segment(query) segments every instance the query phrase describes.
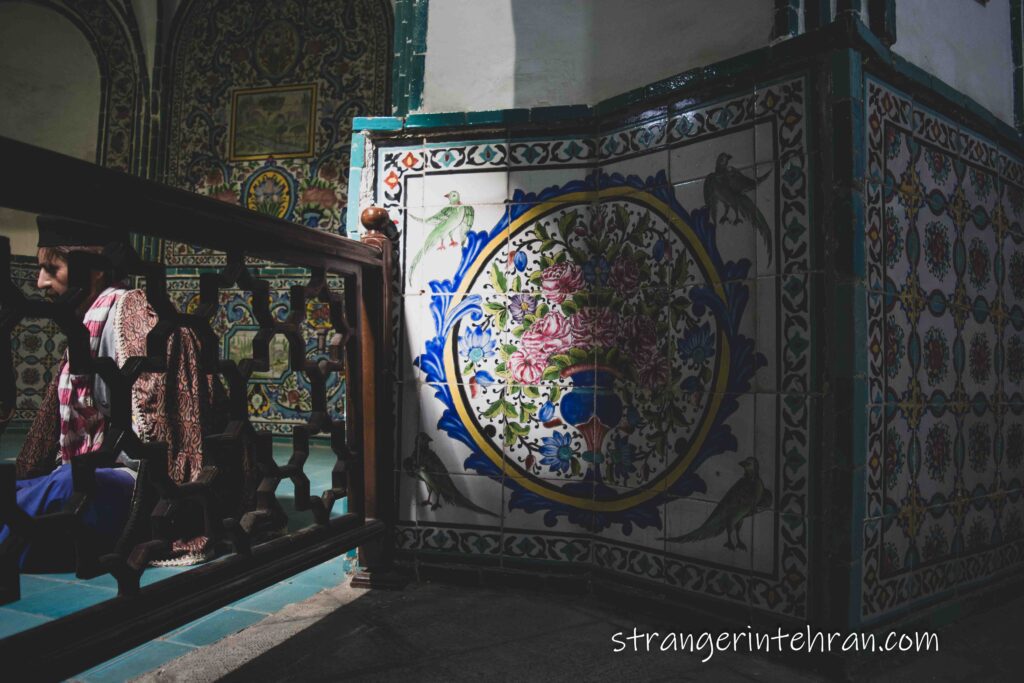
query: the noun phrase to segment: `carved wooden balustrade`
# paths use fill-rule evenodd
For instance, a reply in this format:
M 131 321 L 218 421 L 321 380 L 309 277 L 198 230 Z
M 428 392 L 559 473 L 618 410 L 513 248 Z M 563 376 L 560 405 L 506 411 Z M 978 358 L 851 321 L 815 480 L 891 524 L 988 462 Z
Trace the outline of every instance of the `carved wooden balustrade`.
M 25 318 L 52 319 L 66 336 L 72 372 L 98 374 L 111 390 L 111 413 L 102 449 L 71 460 L 74 495 L 61 511 L 32 518 L 15 504 L 15 465 L 0 465 L 0 519 L 12 532 L 0 548 L 0 603 L 18 599 L 18 556 L 24 543 L 60 537 L 75 547 L 77 577 L 88 578 L 110 572 L 117 580 L 118 597 L 1 640 L 0 661 L 26 663 L 25 653 L 47 653 L 30 664 L 34 676 L 64 678 L 211 610 L 329 558 L 360 546 L 362 563 L 372 570 L 385 569 L 390 559 L 388 512 L 393 509 L 392 416 L 386 361 L 391 359 L 390 295 L 392 244 L 384 232 L 392 227 L 383 209 L 367 209 L 362 218 L 368 234 L 360 242 L 320 232 L 0 137 L 0 206 L 28 212 L 53 214 L 223 252 L 227 264 L 200 274 L 199 304 L 191 313 L 178 310 L 169 298 L 165 266 L 140 259 L 131 248 L 107 249 L 102 257 L 78 253 L 69 255 L 69 292 L 53 301 L 26 298 L 11 280 L 9 240 L 0 237 L 0 404 L 14 406 L 17 401 L 10 340 L 16 325 Z M 200 371 L 222 378 L 228 396 L 226 422 L 221 432 L 204 435 L 204 470 L 195 481 L 176 485 L 167 474 L 167 449 L 164 443 L 144 443 L 131 429 L 131 386 L 144 373 L 167 373 L 165 353 L 169 336 L 182 327 L 193 331 L 201 344 Z M 91 358 L 86 328 L 75 311 L 88 289 L 89 268 L 97 258 L 143 279 L 146 298 L 160 319 L 147 338 L 147 356 L 127 359 L 120 368 L 111 358 Z M 141 538 L 124 536 L 113 552 L 100 556 L 91 545 L 80 521 L 95 487 L 95 468 L 110 467 L 120 452 L 141 461 L 140 472 L 156 495 L 147 510 L 149 531 Z M 272 458 L 272 435 L 261 431 L 250 421 L 248 389 L 254 373 L 268 371 L 270 341 L 279 334 L 288 341 L 290 368 L 308 379 L 312 408 L 304 425 L 293 427 L 291 458 L 282 466 Z M 204 565 L 140 588 L 140 580 L 150 560 L 166 552 L 180 514 L 197 505 L 204 511 L 201 532 L 230 551 Z M 220 290 L 238 288 L 250 294 L 257 326 L 251 358 L 237 361 L 220 358 L 220 342 L 211 324 L 220 304 Z M 251 454 L 261 473 L 255 508 L 238 518 L 218 518 L 214 482 L 221 471 L 237 466 L 244 449 Z M 271 287 L 250 260 L 263 259 L 309 269 L 309 282 L 290 287 L 287 318 L 270 314 Z M 273 514 L 281 514 L 275 493 L 285 478 L 293 484 L 295 509 L 313 511 L 313 525 L 261 543 Z M 326 434 L 335 457 L 330 488 L 314 494 L 304 470 L 311 437 Z M 326 356 L 309 358 L 302 326 L 308 302 L 315 299 L 327 307 L 330 329 Z M 327 381 L 340 373 L 344 378 L 344 417 L 328 412 Z M 331 516 L 331 509 L 347 496 L 348 513 Z

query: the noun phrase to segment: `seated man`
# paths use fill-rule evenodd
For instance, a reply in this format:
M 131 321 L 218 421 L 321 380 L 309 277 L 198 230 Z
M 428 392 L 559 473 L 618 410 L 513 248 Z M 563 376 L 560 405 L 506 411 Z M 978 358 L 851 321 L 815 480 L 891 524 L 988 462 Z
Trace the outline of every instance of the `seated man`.
M 44 398 L 17 461 L 17 503 L 32 516 L 60 510 L 72 493 L 70 461 L 76 456 L 102 448 L 110 411 L 110 392 L 99 376 L 70 374 L 66 351 L 59 370 Z M 131 388 L 132 428 L 144 442 L 162 441 L 168 444 L 168 475 L 177 484 L 197 480 L 204 464 L 203 436 L 221 427 L 213 423 L 224 414 L 214 407 L 225 394 L 217 377 L 199 372 L 197 339 L 190 330 L 180 329 L 169 337 L 167 352 L 167 373 L 144 373 Z M 90 291 L 80 307 L 94 357 L 110 357 L 121 367 L 128 358 L 146 355 L 146 336 L 158 320 L 141 290 L 128 290 L 119 272 L 90 272 Z M 137 479 L 139 464 L 121 453 L 116 467 L 96 469 L 96 491 L 82 520 L 101 552 L 110 552 L 123 534 L 131 512 L 136 523 L 144 527 L 149 511 L 132 502 L 142 498 L 143 486 Z M 68 255 L 75 250 L 101 254 L 104 246 L 127 237 L 94 225 L 61 218 L 39 216 L 38 287 L 54 298 L 68 290 Z M 197 523 L 182 526 L 183 537 L 172 541 L 170 554 L 154 564 L 189 565 L 212 557 L 209 539 L 198 534 Z M 72 564 L 73 553 L 66 540 L 59 544 L 33 543 L 22 553 L 22 568 L 27 571 L 60 571 Z M 215 514 L 237 514 L 242 501 L 253 495 L 243 495 L 241 481 L 252 481 L 251 472 L 239 472 L 231 486 L 228 477 L 218 477 L 224 499 Z M 0 543 L 8 535 L 7 527 L 0 529 Z M 185 513 L 196 521 L 201 515 Z

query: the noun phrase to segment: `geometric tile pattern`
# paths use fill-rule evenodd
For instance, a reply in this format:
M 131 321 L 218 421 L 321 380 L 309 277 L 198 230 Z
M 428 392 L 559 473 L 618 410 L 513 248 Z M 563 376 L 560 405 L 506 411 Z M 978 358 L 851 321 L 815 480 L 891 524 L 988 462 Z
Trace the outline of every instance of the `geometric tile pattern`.
M 812 372 L 811 300 L 815 293 L 811 243 L 805 80 L 798 77 L 696 105 L 692 100 L 551 137 L 512 130 L 507 137 L 411 143 L 375 136 L 377 202 L 387 208 L 401 233 L 403 326 L 399 390 L 402 424 L 398 547 L 408 557 L 476 557 L 497 563 L 554 562 L 597 567 L 667 588 L 796 618 L 806 616 L 808 601 L 808 490 L 812 415 L 820 392 Z M 748 199 L 765 222 L 765 237 L 750 219 L 709 203 L 705 183 L 724 155 L 727 166 L 753 180 Z M 768 493 L 735 527 L 703 536 L 738 484 L 759 479 Z M 432 227 L 465 204 L 474 209 L 469 229 L 431 236 Z M 714 384 L 713 376 L 747 364 L 749 375 L 737 384 Z M 673 459 L 686 452 L 698 453 L 690 465 Z M 715 313 L 714 302 L 728 302 L 729 315 Z M 732 365 L 720 359 L 733 348 Z
M 918 601 L 1016 567 L 1024 560 L 1024 405 L 1024 194 L 1020 162 L 981 137 L 922 106 L 887 85 L 867 79 L 866 128 L 868 175 L 866 201 L 869 414 L 860 617 L 872 621 Z
M 254 373 L 248 385 L 250 420 L 261 429 L 276 434 L 291 435 L 293 427 L 307 423 L 306 415 L 312 408 L 312 388 L 304 373 L 295 371 L 290 367 L 287 341 L 283 335 L 277 335 L 270 341 L 270 367 L 268 371 Z M 221 358 L 238 361 L 252 356 L 254 338 L 260 327 L 253 311 L 252 293 L 237 289 L 221 289 L 218 294 L 220 301 L 211 325 L 221 342 Z M 260 277 L 270 284 L 270 311 L 276 322 L 284 323 L 290 312 L 290 287 L 309 283 L 309 274 L 303 268 L 254 268 Z M 311 299 L 306 305 L 306 317 L 301 326 L 308 359 L 316 361 L 328 359 L 332 331 L 328 304 Z M 199 303 L 199 280 L 191 275 L 176 275 L 168 278 L 167 288 L 169 296 L 179 310 L 192 312 Z M 344 420 L 345 379 L 336 373 L 325 381 L 328 412 L 333 420 Z M 328 283 L 333 288 L 343 286 L 339 278 L 328 276 Z
M 26 426 L 34 419 L 36 412 L 57 367 L 64 350 L 64 335 L 53 321 L 48 319 L 23 319 L 14 329 L 11 342 L 17 393 L 17 403 L 11 423 Z M 39 267 L 34 257 L 13 256 L 11 266 L 12 282 L 28 297 L 39 297 L 39 292 L 35 287 L 39 272 Z

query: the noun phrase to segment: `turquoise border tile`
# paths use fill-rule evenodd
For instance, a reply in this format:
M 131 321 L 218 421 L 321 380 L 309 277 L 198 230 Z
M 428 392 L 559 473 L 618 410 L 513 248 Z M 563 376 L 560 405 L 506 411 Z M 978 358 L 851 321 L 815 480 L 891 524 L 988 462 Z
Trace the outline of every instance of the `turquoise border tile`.
M 379 116 L 377 117 L 354 117 L 352 123 L 352 130 L 357 132 L 363 130 L 369 130 L 388 131 L 401 130 L 403 126 L 403 119 L 400 117 L 389 117 Z
M 11 609 L 7 607 L 0 607 L 0 639 L 50 621 L 50 619 L 39 615 L 25 613 L 15 609 Z M 16 605 L 19 603 L 11 603 Z
M 256 612 L 229 608 L 225 608 L 189 624 L 185 627 L 166 636 L 162 640 L 169 642 L 195 647 L 200 647 L 214 643 L 247 627 L 265 618 L 262 614 Z
M 38 579 L 51 582 L 51 585 L 56 584 L 72 584 L 81 585 L 98 588 L 106 588 L 117 591 L 117 583 L 113 576 L 109 574 L 105 574 L 91 579 L 78 579 L 74 573 L 47 573 L 33 575 Z
M 9 603 L 9 607 L 16 609 L 19 602 L 30 596 L 54 588 L 54 582 L 40 577 L 41 576 L 30 574 L 20 574 L 20 593 L 21 597 L 19 601 L 13 603 Z
M 467 124 L 472 125 L 505 124 L 505 110 L 488 110 L 489 111 L 466 112 L 466 120 Z
M 466 116 L 464 112 L 445 113 L 411 114 L 406 117 L 404 126 L 408 129 L 416 128 L 439 127 L 453 127 L 465 125 L 466 121 Z
M 299 583 L 293 583 L 289 580 L 285 582 L 276 584 L 253 595 L 243 599 L 230 606 L 234 608 L 269 614 L 275 613 L 288 605 L 305 600 L 320 591 L 320 587 Z
M 304 571 L 292 577 L 289 581 L 299 584 L 316 587 L 321 589 L 332 588 L 341 584 L 346 578 L 344 558 L 338 557 Z
M 120 683 L 153 670 L 171 660 L 193 651 L 194 647 L 157 640 L 145 644 L 118 657 L 76 676 L 74 680 L 84 681 L 88 683 Z
M 350 149 L 350 167 L 364 168 L 365 164 L 365 142 L 366 136 L 358 131 L 352 134 Z
M 146 586 L 158 581 L 191 569 L 191 567 L 148 567 L 143 573 L 140 579 L 140 586 Z
M 66 615 L 87 607 L 94 605 L 116 596 L 116 591 L 105 588 L 98 588 L 83 584 L 54 582 L 54 589 L 30 596 L 18 602 L 18 609 L 27 613 L 54 618 Z

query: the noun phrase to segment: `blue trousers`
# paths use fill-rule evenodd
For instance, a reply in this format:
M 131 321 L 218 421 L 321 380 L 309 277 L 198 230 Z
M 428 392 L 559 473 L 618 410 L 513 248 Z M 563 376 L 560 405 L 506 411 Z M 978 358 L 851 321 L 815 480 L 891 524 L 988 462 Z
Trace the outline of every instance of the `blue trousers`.
M 96 493 L 82 517 L 82 522 L 93 538 L 101 553 L 112 550 L 128 518 L 135 480 L 124 468 L 97 468 L 96 473 Z M 59 511 L 70 498 L 73 492 L 71 466 L 65 463 L 48 475 L 16 482 L 16 497 L 19 507 L 28 514 L 34 516 Z M 55 539 L 45 539 L 27 544 L 20 558 L 21 570 L 28 572 L 47 572 L 70 571 L 74 565 L 74 550 L 68 536 Z M 10 535 L 5 524 L 0 529 L 0 544 Z

